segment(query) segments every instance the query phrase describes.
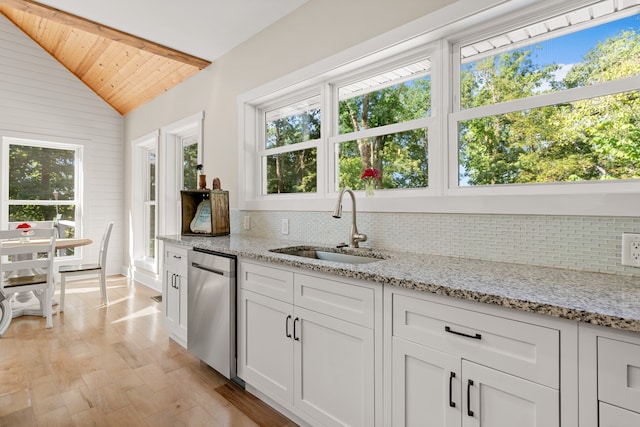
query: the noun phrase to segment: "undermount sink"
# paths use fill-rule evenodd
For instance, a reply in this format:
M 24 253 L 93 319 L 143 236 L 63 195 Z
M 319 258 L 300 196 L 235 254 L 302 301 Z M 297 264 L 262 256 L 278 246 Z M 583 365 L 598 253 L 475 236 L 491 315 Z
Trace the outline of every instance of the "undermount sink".
M 370 253 L 347 253 L 342 249 L 324 248 L 304 246 L 296 246 L 269 250 L 272 252 L 301 257 L 342 263 L 355 264 L 365 264 L 375 262 L 384 259 L 381 255 L 369 252 Z

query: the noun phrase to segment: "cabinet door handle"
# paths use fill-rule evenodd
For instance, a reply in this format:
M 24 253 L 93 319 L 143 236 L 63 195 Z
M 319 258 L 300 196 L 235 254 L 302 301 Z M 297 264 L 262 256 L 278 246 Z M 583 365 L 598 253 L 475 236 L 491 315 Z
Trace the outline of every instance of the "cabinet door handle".
M 299 341 L 300 340 L 298 336 L 297 337 L 296 329 L 296 325 L 297 323 L 300 319 L 296 317 L 293 323 L 293 337 L 295 341 Z
M 175 274 L 172 274 L 171 279 L 171 287 L 174 288 L 175 288 Z
M 292 318 L 291 314 L 290 316 L 289 314 L 286 319 L 286 336 L 287 338 L 291 338 L 292 336 L 290 332 L 289 331 L 289 323 Z
M 476 333 L 475 335 L 472 335 L 456 331 L 452 330 L 449 326 L 445 326 L 445 331 L 449 333 L 465 337 L 473 339 L 477 339 L 480 340 L 481 338 L 481 334 Z
M 475 413 L 471 410 L 471 406 L 470 387 L 474 385 L 474 381 L 470 379 L 468 380 L 467 389 L 467 414 L 469 417 L 473 417 Z
M 454 408 L 456 407 L 456 403 L 452 401 L 452 384 L 453 380 L 456 376 L 455 372 L 451 371 L 450 373 L 449 384 L 449 405 Z

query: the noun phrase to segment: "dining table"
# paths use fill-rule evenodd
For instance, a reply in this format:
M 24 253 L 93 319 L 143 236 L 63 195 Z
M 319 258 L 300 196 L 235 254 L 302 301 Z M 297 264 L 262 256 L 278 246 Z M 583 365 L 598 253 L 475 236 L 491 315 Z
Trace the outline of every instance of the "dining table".
M 12 318 L 25 315 L 42 316 L 42 311 L 39 301 L 31 291 L 16 293 L 11 302 L 12 314 Z M 68 249 L 88 245 L 93 243 L 92 239 L 84 238 L 57 238 L 55 246 L 56 250 Z M 22 239 L 18 240 L 6 240 L 1 243 L 3 247 L 9 247 L 17 245 L 42 244 L 47 239 Z M 54 306 L 58 303 L 54 300 Z

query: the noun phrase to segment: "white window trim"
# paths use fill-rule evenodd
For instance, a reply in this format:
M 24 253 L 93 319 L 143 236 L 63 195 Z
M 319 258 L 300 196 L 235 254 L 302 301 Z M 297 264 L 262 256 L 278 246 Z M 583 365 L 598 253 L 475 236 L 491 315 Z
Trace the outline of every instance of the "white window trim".
M 156 249 L 156 258 L 148 258 L 146 255 L 146 234 L 148 230 L 146 223 L 146 211 L 145 207 L 146 189 L 140 183 L 147 183 L 147 179 L 146 158 L 149 148 L 156 148 L 156 154 L 158 147 L 159 131 L 156 130 L 132 141 L 133 158 L 132 167 L 132 179 L 133 185 L 131 209 L 132 209 L 132 258 L 134 266 L 154 273 L 158 273 L 159 259 L 159 254 Z M 159 177 L 158 168 L 158 159 L 156 159 L 156 222 L 158 219 L 158 181 Z
M 181 234 L 181 214 L 180 185 L 182 180 L 181 175 L 180 164 L 182 157 L 182 138 L 186 136 L 198 135 L 198 163 L 202 165 L 203 153 L 203 128 L 204 112 L 201 111 L 165 126 L 160 129 L 161 138 L 158 153 L 158 166 L 159 174 L 157 183 L 158 187 L 158 235 L 170 235 Z
M 528 16 L 546 15 L 592 3 L 592 0 L 559 0 L 545 1 L 543 5 L 533 0 L 494 1 L 488 0 L 461 0 L 456 3 L 340 53 L 259 87 L 238 97 L 239 137 L 239 208 L 246 210 L 295 210 L 304 211 L 331 210 L 336 196 L 335 189 L 304 195 L 279 195 L 275 197 L 261 197 L 257 192 L 261 181 L 255 163 L 258 120 L 255 107 L 275 98 L 281 99 L 285 94 L 304 89 L 350 71 L 357 70 L 386 57 L 437 41 L 440 58 L 450 57 L 450 45 L 470 36 L 472 30 L 475 36 L 501 25 L 521 25 Z M 615 216 L 637 216 L 640 211 L 640 179 L 617 182 L 554 183 L 537 185 L 517 185 L 464 188 L 458 188 L 457 143 L 448 142 L 444 135 L 429 134 L 430 187 L 428 193 L 409 190 L 376 191 L 376 197 L 358 199 L 358 209 L 362 211 L 399 212 L 582 215 Z M 438 128 L 452 136 L 456 122 L 438 109 L 452 111 L 451 89 L 456 79 L 451 78 L 453 61 L 439 61 L 432 67 L 432 79 L 440 78 L 442 91 L 434 90 L 433 97 L 442 97 L 433 102 L 432 117 L 441 121 Z M 432 177 L 432 163 L 437 161 L 439 172 Z M 580 91 L 598 91 L 598 88 L 581 88 Z M 554 94 L 548 94 L 542 102 L 553 99 Z

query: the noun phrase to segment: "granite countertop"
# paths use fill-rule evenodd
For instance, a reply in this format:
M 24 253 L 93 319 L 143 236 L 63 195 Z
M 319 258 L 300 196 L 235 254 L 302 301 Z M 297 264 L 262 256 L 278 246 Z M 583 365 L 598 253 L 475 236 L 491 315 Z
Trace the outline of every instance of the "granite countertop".
M 370 254 L 387 257 L 373 263 L 356 265 L 303 258 L 269 251 L 273 249 L 295 246 L 313 246 L 330 247 L 331 245 L 235 235 L 215 237 L 176 236 L 158 236 L 166 242 L 210 250 L 228 254 L 359 279 L 518 309 L 524 311 L 584 322 L 633 332 L 640 333 L 640 278 L 598 273 L 442 256 L 391 251 L 379 252 L 363 249 Z

